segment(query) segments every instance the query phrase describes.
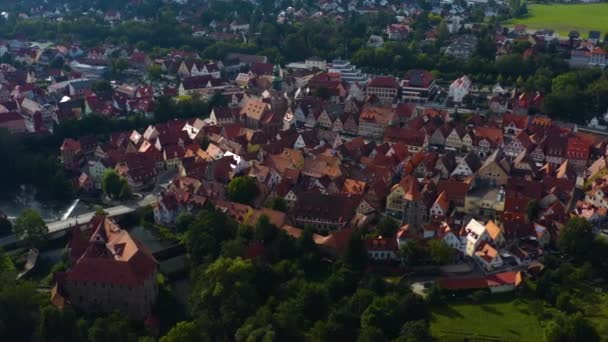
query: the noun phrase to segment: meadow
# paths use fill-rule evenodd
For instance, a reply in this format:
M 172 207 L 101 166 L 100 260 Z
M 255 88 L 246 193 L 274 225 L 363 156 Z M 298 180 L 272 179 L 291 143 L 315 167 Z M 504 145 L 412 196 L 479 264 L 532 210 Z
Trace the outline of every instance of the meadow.
M 513 26 L 519 24 L 525 25 L 530 29 L 552 29 L 559 32 L 560 36 L 567 37 L 568 33 L 573 30 L 578 31 L 585 39 L 590 30 L 601 31 L 603 40 L 603 35 L 608 32 L 608 3 L 598 3 L 594 4 L 532 4 L 528 5 L 528 15 L 523 18 L 513 19 L 506 23 L 507 26 Z

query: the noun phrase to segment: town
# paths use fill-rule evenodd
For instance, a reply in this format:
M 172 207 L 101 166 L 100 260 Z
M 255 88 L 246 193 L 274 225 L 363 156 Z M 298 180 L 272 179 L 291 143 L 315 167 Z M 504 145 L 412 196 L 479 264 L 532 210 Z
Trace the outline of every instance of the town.
M 7 254 L 21 255 L 19 279 L 36 278 L 44 250 L 61 243 L 62 263 L 46 272 L 44 292 L 52 308 L 63 315 L 72 310 L 96 317 L 84 340 L 104 341 L 113 337 L 107 326 L 123 317 L 145 324 L 145 336 L 163 341 L 313 339 L 374 340 L 527 341 L 549 336 L 575 341 L 602 341 L 606 315 L 587 321 L 590 299 L 579 294 L 603 296 L 608 248 L 608 129 L 607 55 L 601 31 L 571 32 L 564 36 L 551 29 L 533 30 L 523 25 L 501 26 L 500 21 L 526 12 L 525 3 L 437 1 L 426 5 L 367 0 L 362 2 L 319 1 L 318 6 L 272 4 L 256 32 L 238 11 L 194 25 L 221 6 L 205 3 L 203 14 L 186 1 L 173 1 L 179 10 L 171 19 L 191 33 L 187 40 L 211 42 L 204 52 L 192 46 L 154 48 L 153 38 L 133 44 L 129 36 L 91 45 L 64 27 L 68 21 L 89 20 L 109 30 L 148 20 L 140 0 L 120 10 L 87 9 L 82 20 L 72 10 L 47 4 L 16 12 L 3 12 L 3 19 L 33 29 L 32 17 L 59 25 L 66 33 L 50 40 L 31 29 L 0 41 L 0 157 L 7 167 L 2 192 L 9 199 L 26 183 L 48 200 L 89 203 L 85 210 L 49 219 L 30 209 L 14 215 L 0 210 L 0 244 Z M 307 25 L 310 21 L 346 23 L 355 15 L 380 17 L 358 42 L 356 53 L 328 54 L 320 49 L 294 51 L 305 42 L 294 40 L 287 54 L 272 48 L 255 51 L 231 47 L 281 36 L 274 25 Z M 435 306 L 454 297 L 471 305 L 513 296 L 527 299 L 525 319 L 538 320 L 524 338 L 489 328 L 473 333 L 444 317 L 440 327 Z M 189 279 L 190 299 L 180 322 L 165 321 L 159 301 L 170 293 L 167 282 L 178 277 Z M 356 315 L 352 332 L 333 306 L 353 307 L 355 298 L 371 304 Z M 188 262 L 171 274 L 166 261 L 177 257 Z M 400 317 L 397 323 L 373 323 L 390 313 Z M 71 328 L 78 317 L 53 318 Z M 58 333 L 41 322 L 47 340 Z M 289 313 L 302 318 L 300 323 L 283 321 Z M 148 239 L 163 241 L 162 247 L 148 245 Z M 115 329 L 131 334 L 128 325 Z M 306 300 L 319 300 L 317 309 Z

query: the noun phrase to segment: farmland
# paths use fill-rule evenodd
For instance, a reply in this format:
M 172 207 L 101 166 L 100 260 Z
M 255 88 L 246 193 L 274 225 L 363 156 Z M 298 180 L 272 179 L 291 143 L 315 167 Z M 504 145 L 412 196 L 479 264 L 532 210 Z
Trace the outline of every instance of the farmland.
M 579 31 L 582 37 L 586 37 L 589 30 L 596 30 L 602 32 L 602 39 L 604 33 L 608 33 L 608 3 L 599 3 L 595 4 L 554 4 L 542 5 L 540 4 L 528 5 L 528 16 L 512 20 L 506 23 L 509 26 L 520 24 L 526 25 L 529 29 L 552 29 L 559 32 L 560 36 L 566 36 L 571 30 L 575 30 Z

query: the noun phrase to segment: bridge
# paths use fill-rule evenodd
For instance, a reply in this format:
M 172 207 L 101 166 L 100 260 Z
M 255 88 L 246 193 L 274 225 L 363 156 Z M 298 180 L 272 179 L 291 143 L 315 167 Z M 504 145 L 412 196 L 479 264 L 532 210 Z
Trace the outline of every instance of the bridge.
M 108 217 L 117 217 L 134 212 L 138 209 L 151 205 L 157 202 L 158 198 L 154 195 L 150 194 L 132 203 L 119 205 L 112 207 L 102 209 L 107 213 Z M 76 225 L 88 222 L 92 219 L 96 212 L 92 211 L 77 216 L 46 223 L 49 231 L 48 235 L 64 231 Z M 0 247 L 3 247 L 17 243 L 18 241 L 14 234 L 12 234 L 0 239 Z

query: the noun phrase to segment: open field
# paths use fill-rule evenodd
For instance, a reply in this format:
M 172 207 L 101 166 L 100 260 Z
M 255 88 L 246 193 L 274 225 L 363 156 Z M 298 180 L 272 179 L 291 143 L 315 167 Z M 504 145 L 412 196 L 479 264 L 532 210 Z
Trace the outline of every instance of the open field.
M 572 30 L 577 30 L 586 39 L 589 30 L 596 30 L 601 32 L 603 37 L 604 33 L 608 33 L 608 3 L 598 3 L 594 4 L 553 4 L 545 5 L 538 4 L 528 5 L 528 16 L 524 18 L 516 19 L 510 21 L 505 24 L 512 26 L 518 24 L 526 25 L 530 29 L 552 29 L 558 32 L 563 37 L 567 37 L 568 32 Z
M 474 303 L 466 299 L 454 301 L 441 308 L 434 309 L 432 314 L 431 327 L 432 334 L 440 341 L 450 341 L 460 337 L 458 340 L 462 341 L 464 337 L 474 337 L 468 334 L 474 334 L 478 337 L 486 337 L 488 341 L 541 341 L 543 337 L 543 329 L 538 319 L 527 310 L 527 302 L 523 300 L 513 300 L 500 296 L 496 298 L 491 298 L 481 303 Z

